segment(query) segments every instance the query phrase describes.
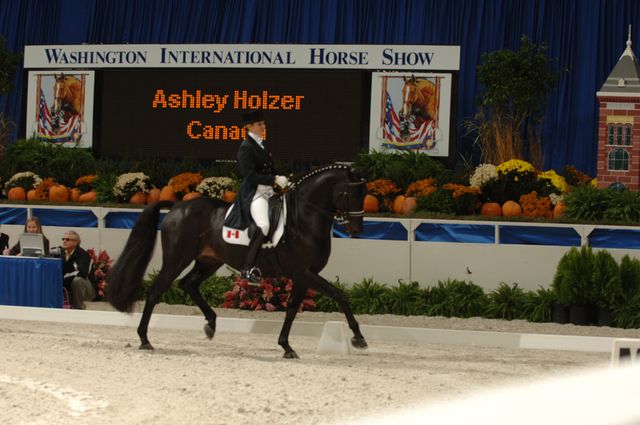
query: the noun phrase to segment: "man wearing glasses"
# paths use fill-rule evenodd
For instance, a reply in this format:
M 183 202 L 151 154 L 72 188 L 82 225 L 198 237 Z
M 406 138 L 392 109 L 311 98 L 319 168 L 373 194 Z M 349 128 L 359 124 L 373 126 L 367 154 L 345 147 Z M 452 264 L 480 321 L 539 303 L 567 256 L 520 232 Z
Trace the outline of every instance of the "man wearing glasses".
M 70 302 L 74 309 L 86 309 L 84 301 L 92 301 L 96 296 L 96 291 L 88 277 L 91 260 L 87 252 L 80 247 L 80 237 L 77 232 L 70 230 L 65 233 L 62 239 L 62 247 L 64 251 L 61 253 L 63 261 L 63 284 L 69 293 Z

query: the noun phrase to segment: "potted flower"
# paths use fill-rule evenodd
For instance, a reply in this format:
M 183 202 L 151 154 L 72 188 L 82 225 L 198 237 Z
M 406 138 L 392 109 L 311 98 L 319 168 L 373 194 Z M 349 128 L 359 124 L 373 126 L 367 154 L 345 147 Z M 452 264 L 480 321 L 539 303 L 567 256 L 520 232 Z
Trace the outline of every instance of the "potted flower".
M 379 201 L 380 209 L 384 211 L 393 211 L 393 201 L 395 197 L 401 190 L 391 181 L 387 179 L 378 179 L 366 184 L 368 193 L 369 194 L 376 197 Z
M 195 189 L 199 193 L 208 198 L 222 200 L 226 202 L 234 202 L 238 186 L 237 182 L 233 179 L 229 177 L 207 177 L 200 182 Z
M 34 190 L 41 182 L 42 180 L 36 173 L 28 172 L 20 172 L 13 175 L 6 183 L 4 189 L 4 194 L 11 200 L 23 200 L 27 199 L 27 194 L 30 190 Z
M 140 193 L 145 195 L 148 193 L 150 185 L 148 176 L 140 172 L 138 173 L 125 173 L 118 176 L 114 185 L 112 191 L 117 200 L 121 202 L 129 202 L 133 196 Z
M 172 177 L 169 181 L 167 185 L 172 190 L 174 194 L 180 196 L 185 200 L 191 199 L 193 196 L 188 196 L 187 199 L 184 199 L 187 195 L 195 191 L 197 186 L 202 182 L 203 178 L 200 173 L 185 172 Z M 162 191 L 168 191 L 166 188 Z M 161 197 L 162 200 L 162 194 Z
M 100 251 L 97 255 L 94 249 L 88 249 L 87 252 L 91 259 L 92 265 L 89 274 L 89 278 L 97 289 L 97 299 L 99 300 L 105 297 L 107 285 L 106 279 L 110 272 L 113 261 L 105 250 Z
M 75 202 L 75 201 L 79 201 L 88 200 L 91 198 L 96 199 L 95 187 L 98 177 L 98 176 L 94 174 L 92 175 L 88 175 L 82 176 L 77 179 L 75 183 L 75 187 L 71 191 L 71 200 Z

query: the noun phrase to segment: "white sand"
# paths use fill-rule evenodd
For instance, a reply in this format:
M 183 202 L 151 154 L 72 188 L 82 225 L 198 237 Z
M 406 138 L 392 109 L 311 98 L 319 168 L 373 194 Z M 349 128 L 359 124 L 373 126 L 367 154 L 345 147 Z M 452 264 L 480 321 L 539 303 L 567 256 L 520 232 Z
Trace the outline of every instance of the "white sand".
M 149 335 L 156 352 L 138 351 L 139 340 L 134 328 L 1 320 L 0 328 L 0 423 L 13 424 L 302 424 L 321 424 L 427 401 L 449 399 L 490 387 L 527 381 L 550 374 L 602 365 L 608 362 L 609 354 L 431 345 L 425 346 L 374 343 L 368 350 L 351 356 L 322 356 L 315 353 L 318 339 L 292 336 L 291 343 L 302 359 L 284 360 L 275 335 L 217 333 L 213 341 L 207 340 L 202 332 L 151 329 Z M 477 319 L 457 319 L 385 316 L 359 316 L 360 323 L 385 325 L 611 336 L 640 337 L 640 331 Z M 282 318 L 280 313 L 257 313 L 217 309 L 219 316 Z M 200 314 L 192 307 L 158 305 L 156 313 Z M 340 314 L 304 313 L 297 320 L 341 320 Z M 91 309 L 108 309 L 104 303 L 91 303 Z

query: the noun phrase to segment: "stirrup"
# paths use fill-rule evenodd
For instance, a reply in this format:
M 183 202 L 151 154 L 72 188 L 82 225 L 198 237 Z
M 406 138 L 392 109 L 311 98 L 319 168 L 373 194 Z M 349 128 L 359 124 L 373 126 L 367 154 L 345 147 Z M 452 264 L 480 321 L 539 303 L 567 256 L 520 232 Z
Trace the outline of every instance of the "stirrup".
M 243 270 L 241 271 L 240 278 L 243 280 L 247 280 L 248 283 L 257 286 L 260 282 L 262 275 L 260 269 L 256 267 L 251 267 L 253 268 Z

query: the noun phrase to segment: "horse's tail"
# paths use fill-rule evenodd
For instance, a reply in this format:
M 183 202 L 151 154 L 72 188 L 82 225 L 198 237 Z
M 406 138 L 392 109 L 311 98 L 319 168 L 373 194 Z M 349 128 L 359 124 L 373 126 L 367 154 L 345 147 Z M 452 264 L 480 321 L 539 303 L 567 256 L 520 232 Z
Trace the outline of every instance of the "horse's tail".
M 112 268 L 108 276 L 107 295 L 108 301 L 118 310 L 124 312 L 130 312 L 139 294 L 139 289 L 147 266 L 150 260 L 156 240 L 156 230 L 159 219 L 159 213 L 162 208 L 167 208 L 173 206 L 173 201 L 160 201 L 145 208 L 133 228 L 122 252 Z

